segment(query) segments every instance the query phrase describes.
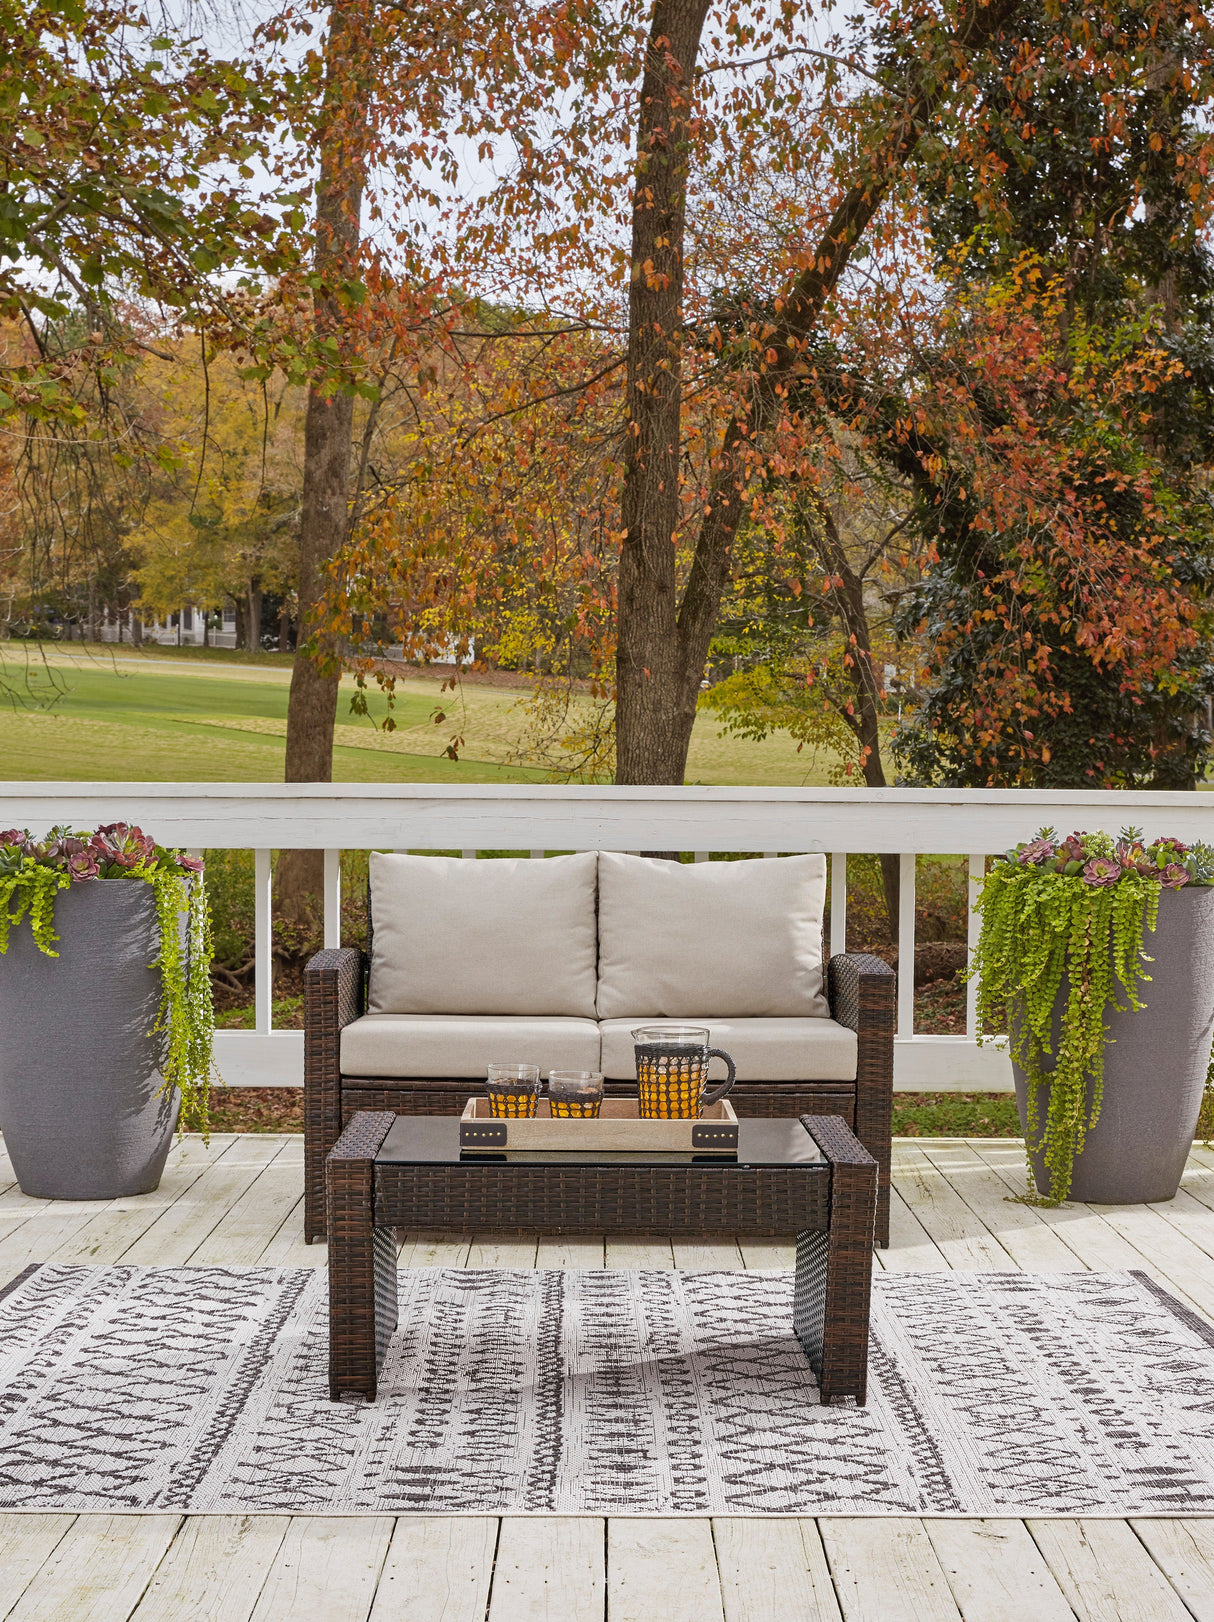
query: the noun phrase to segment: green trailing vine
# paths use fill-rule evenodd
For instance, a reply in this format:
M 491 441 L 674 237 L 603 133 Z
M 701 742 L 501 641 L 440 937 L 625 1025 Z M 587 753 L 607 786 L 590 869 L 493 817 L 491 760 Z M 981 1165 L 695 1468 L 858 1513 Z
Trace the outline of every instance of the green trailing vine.
M 11 926 L 21 923 L 28 913 L 34 938 L 39 948 L 48 955 L 55 956 L 53 945 L 58 938 L 53 929 L 53 914 L 55 898 L 59 891 L 68 887 L 72 881 L 66 872 L 39 865 L 27 859 L 13 872 L 0 872 L 0 954 L 6 953 Z
M 983 921 L 970 976 L 978 977 L 977 1026 L 980 1039 L 995 1030 L 1005 1009 L 1013 1057 L 1027 1079 L 1026 1138 L 1030 1187 L 1035 1186 L 1031 1155 L 1041 1152 L 1049 1184 L 1030 1198 L 1049 1207 L 1063 1203 L 1069 1194 L 1075 1160 L 1101 1113 L 1108 1012 L 1142 1009 L 1141 987 L 1150 980 L 1145 939 L 1156 927 L 1161 889 L 1214 884 L 1214 851 L 1164 838 L 1146 846 L 1138 830 L 1126 829 L 1118 841 L 1104 833 L 1077 833 L 1062 841 L 1051 828 L 999 858 L 984 880 L 977 905 Z M 1209 1077 L 1203 1119 L 1214 1113 Z M 1065 982 L 1065 1006 L 1058 1005 Z
M 47 956 L 57 957 L 54 912 L 58 892 L 78 883 L 126 879 L 149 884 L 154 892 L 159 931 L 159 950 L 152 966 L 160 969 L 161 1001 L 152 1030 L 163 1037 L 162 1091 L 180 1093 L 179 1130 L 208 1131 L 209 1088 L 213 1077 L 213 1014 L 210 973 L 212 956 L 211 923 L 202 863 L 179 850 L 161 847 L 136 828 L 119 822 L 86 834 L 58 826 L 37 842 L 24 829 L 0 832 L 0 956 L 7 951 L 11 930 L 28 919 L 35 943 Z

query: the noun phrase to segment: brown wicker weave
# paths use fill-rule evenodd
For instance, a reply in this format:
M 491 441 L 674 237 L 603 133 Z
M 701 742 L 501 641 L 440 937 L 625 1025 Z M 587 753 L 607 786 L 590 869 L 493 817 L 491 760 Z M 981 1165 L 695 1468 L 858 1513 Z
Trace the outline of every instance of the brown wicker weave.
M 725 1234 L 797 1236 L 794 1328 L 819 1381 L 823 1401 L 865 1397 L 877 1165 L 838 1117 L 805 1117 L 802 1122 L 827 1163 L 623 1162 L 542 1163 L 485 1159 L 375 1160 L 395 1117 L 389 1112 L 359 1112 L 327 1158 L 330 1235 L 330 1393 L 335 1397 L 351 1393 L 374 1400 L 379 1366 L 396 1318 L 395 1282 L 387 1279 L 392 1228 L 466 1233 Z
M 391 1229 L 373 1226 L 367 1219 L 374 1197 L 374 1159 L 394 1119 L 390 1114 L 361 1113 L 341 1136 L 326 1160 L 329 1253 L 330 1390 L 335 1399 L 342 1389 L 367 1390 L 373 1395 L 377 1373 L 397 1321 L 396 1245 Z
M 305 1238 L 310 1242 L 324 1235 L 324 1159 L 344 1127 L 360 1110 L 386 1110 L 398 1115 L 460 1115 L 470 1095 L 483 1091 L 483 1079 L 362 1078 L 340 1074 L 339 1052 L 341 1028 L 364 1011 L 364 956 L 356 947 L 319 951 L 305 972 Z M 736 1082 L 729 1096 L 738 1118 L 840 1115 L 879 1164 L 876 1243 L 888 1245 L 895 976 L 879 958 L 845 953 L 829 960 L 827 987 L 832 1017 L 858 1033 L 857 1079 L 849 1082 Z M 636 1084 L 606 1082 L 607 1097 L 636 1096 Z

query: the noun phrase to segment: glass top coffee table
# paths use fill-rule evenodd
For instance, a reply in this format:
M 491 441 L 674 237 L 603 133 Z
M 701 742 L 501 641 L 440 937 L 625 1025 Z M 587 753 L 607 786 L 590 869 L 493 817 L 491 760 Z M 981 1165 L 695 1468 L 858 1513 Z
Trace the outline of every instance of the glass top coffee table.
M 383 1356 L 397 1321 L 395 1229 L 481 1234 L 495 1233 L 796 1236 L 793 1327 L 819 1382 L 821 1398 L 865 1400 L 870 1290 L 878 1166 L 839 1116 L 740 1121 L 738 1156 L 534 1151 L 460 1152 L 458 1117 L 405 1116 L 369 1111 L 355 1114 L 327 1158 L 331 1396 L 359 1394 L 373 1401 Z

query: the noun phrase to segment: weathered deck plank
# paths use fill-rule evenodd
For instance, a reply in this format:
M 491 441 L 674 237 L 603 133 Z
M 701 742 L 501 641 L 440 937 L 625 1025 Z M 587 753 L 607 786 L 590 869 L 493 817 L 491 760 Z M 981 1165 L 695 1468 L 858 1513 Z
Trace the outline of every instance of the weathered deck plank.
M 841 1614 L 817 1524 L 812 1520 L 719 1517 L 713 1520 L 714 1543 L 725 1622 L 783 1622 L 794 1617 L 797 1622 L 840 1622 Z
M 394 1522 L 390 1517 L 292 1517 L 252 1612 L 252 1622 L 351 1622 L 367 1622 L 391 1540 Z
M 874 1517 L 823 1520 L 820 1524 L 826 1553 L 845 1622 L 957 1622 L 962 1614 L 952 1596 L 949 1582 L 921 1520 L 911 1518 Z
M 173 1515 L 81 1515 L 56 1545 L 52 1553 L 4 1617 L 14 1622 L 127 1622 L 182 1525 L 181 1517 Z
M 249 1622 L 268 1575 L 291 1525 L 289 1516 L 200 1516 L 187 1518 L 133 1613 L 132 1622 Z
M 9 1608 L 16 1604 L 32 1581 L 47 1563 L 77 1518 L 70 1514 L 0 1514 L 0 1573 L 2 1577 L 0 1603 Z M 9 1615 L 9 1609 L 2 1609 L 0 1614 Z
M 604 1612 L 605 1558 L 605 1523 L 596 1517 L 504 1517 L 501 1522 L 487 1622 L 601 1622 Z
M 1206 1519 L 1139 1519 L 1129 1523 L 1155 1563 L 1167 1577 L 1197 1622 L 1214 1622 L 1214 1521 Z
M 499 1533 L 498 1519 L 425 1515 L 398 1518 L 379 1582 L 369 1622 L 484 1622 Z
M 1029 1530 L 1080 1622 L 1191 1622 L 1191 1613 L 1125 1520 L 1052 1520 L 1027 1522 Z
M 1072 1622 L 1073 1610 L 1023 1522 L 1016 1520 L 983 1520 L 926 1519 L 922 1522 L 952 1591 L 953 1599 L 968 1622 Z
M 607 1522 L 607 1616 L 616 1622 L 725 1622 L 710 1521 L 703 1519 L 619 1518 Z

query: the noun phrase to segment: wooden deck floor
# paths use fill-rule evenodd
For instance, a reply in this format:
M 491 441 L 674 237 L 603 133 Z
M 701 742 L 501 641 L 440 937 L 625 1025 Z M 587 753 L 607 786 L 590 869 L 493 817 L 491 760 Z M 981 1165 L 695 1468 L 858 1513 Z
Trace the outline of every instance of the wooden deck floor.
M 1214 1622 L 1214 1520 L 954 1521 L 883 1517 L 794 1521 L 704 1520 L 123 1516 L 0 1515 L 0 1616 L 19 1622 L 575 1622 L 976 1622 Z M 1049 1270 L 1143 1267 L 1214 1320 L 1214 1153 L 1195 1151 L 1182 1193 L 1169 1206 L 1039 1212 L 1007 1201 L 1020 1182 L 1021 1150 L 1009 1141 L 915 1140 L 896 1145 L 893 1243 L 879 1259 L 890 1270 Z M 301 1139 L 283 1136 L 216 1136 L 208 1148 L 193 1138 L 176 1147 L 159 1193 L 106 1205 L 33 1201 L 20 1195 L 0 1161 L 0 1283 L 35 1261 L 321 1265 L 324 1249 L 301 1244 Z M 791 1249 L 773 1243 L 688 1245 L 657 1242 L 461 1242 L 418 1235 L 403 1245 L 402 1265 L 732 1267 L 790 1265 Z

